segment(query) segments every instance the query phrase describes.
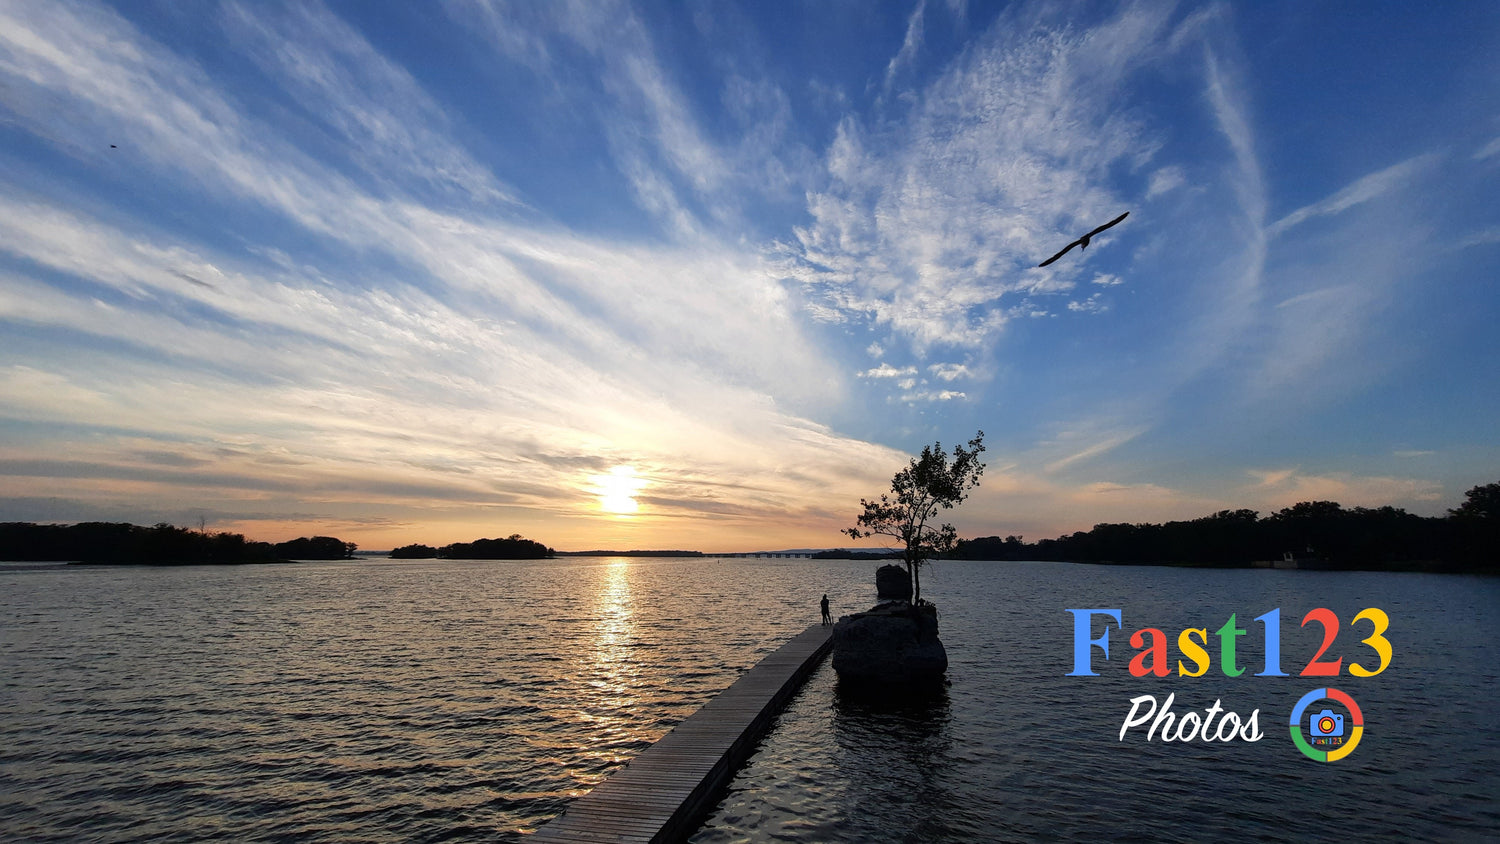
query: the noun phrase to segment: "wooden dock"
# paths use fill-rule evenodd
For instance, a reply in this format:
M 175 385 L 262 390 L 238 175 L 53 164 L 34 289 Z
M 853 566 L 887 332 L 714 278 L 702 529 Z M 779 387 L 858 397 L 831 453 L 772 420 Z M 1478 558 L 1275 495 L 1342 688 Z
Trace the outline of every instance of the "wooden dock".
M 540 827 L 530 842 L 572 842 L 576 844 L 671 842 L 683 840 L 695 830 L 775 718 L 831 648 L 831 627 L 813 625 L 764 659 L 717 696 L 593 790 L 571 802 L 562 814 Z

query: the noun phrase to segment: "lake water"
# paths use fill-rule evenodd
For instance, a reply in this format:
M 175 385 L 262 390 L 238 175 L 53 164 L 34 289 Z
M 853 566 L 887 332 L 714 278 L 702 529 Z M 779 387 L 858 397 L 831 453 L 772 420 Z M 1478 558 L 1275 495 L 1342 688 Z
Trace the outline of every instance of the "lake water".
M 874 564 L 839 561 L 573 558 L 540 562 L 368 561 L 271 566 L 158 568 L 0 566 L 0 839 L 20 841 L 358 840 L 363 841 L 518 840 L 664 733 L 787 638 L 817 619 L 817 599 L 827 591 L 838 615 L 869 605 Z M 1500 580 L 1456 576 L 1103 567 L 1059 564 L 939 562 L 923 574 L 924 592 L 940 606 L 951 684 L 934 699 L 886 703 L 847 698 L 826 665 L 796 698 L 694 840 L 919 841 L 1022 840 L 1482 839 L 1500 837 L 1500 733 L 1493 723 Z M 1327 606 L 1344 626 L 1327 656 L 1375 666 L 1368 623 L 1349 620 L 1372 605 L 1390 615 L 1391 666 L 1375 678 L 1259 677 L 1265 638 L 1254 616 L 1281 607 L 1282 671 L 1295 675 L 1323 639 L 1317 625 L 1298 627 L 1307 610 Z M 1148 625 L 1167 631 L 1174 668 L 1178 630 L 1219 628 L 1232 612 L 1238 617 L 1240 678 L 1222 676 L 1216 637 L 1208 638 L 1213 664 L 1203 677 L 1131 677 L 1128 633 Z M 1132 697 L 1176 693 L 1174 712 L 1259 709 L 1260 742 L 1146 742 L 1143 726 L 1116 740 Z M 1362 707 L 1366 734 L 1348 759 L 1319 764 L 1298 754 L 1287 733 L 1288 712 L 1305 692 L 1327 685 L 1347 691 Z M 1095 677 L 1072 677 L 1072 608 L 1121 608 L 1125 631 L 1112 631 L 1110 662 L 1094 653 Z
M 829 666 L 815 675 L 737 779 L 727 797 L 693 840 L 702 843 L 752 840 L 858 841 L 1099 840 L 1123 841 L 1500 840 L 1500 735 L 1493 695 L 1499 672 L 1494 634 L 1500 621 L 1500 579 L 1412 574 L 1119 567 L 1063 564 L 941 562 L 923 576 L 925 593 L 942 608 L 942 637 L 950 654 L 949 686 L 931 701 L 881 703 L 843 697 Z M 1359 641 L 1372 633 L 1371 624 L 1347 625 L 1365 607 L 1381 607 L 1390 617 L 1391 666 L 1375 677 L 1263 677 L 1264 633 L 1255 616 L 1281 608 L 1281 671 L 1296 676 L 1323 644 L 1321 625 L 1299 626 L 1303 616 L 1316 607 L 1330 608 L 1344 626 L 1324 657 L 1376 668 L 1380 659 Z M 1133 698 L 1149 694 L 1161 701 L 1175 693 L 1174 713 L 1203 712 L 1216 702 L 1245 719 L 1257 708 L 1262 740 L 1218 743 L 1146 741 L 1144 725 L 1118 738 Z M 1328 764 L 1311 761 L 1294 748 L 1288 717 L 1304 693 L 1330 686 L 1349 693 L 1363 711 L 1365 733 L 1349 757 Z M 1094 677 L 1067 676 L 1073 669 L 1073 617 L 1066 608 L 1122 609 L 1125 636 L 1113 629 L 1109 662 L 1093 650 Z M 1147 626 L 1166 632 L 1173 676 L 1133 677 L 1129 634 Z M 1212 665 L 1202 677 L 1176 677 L 1178 631 L 1206 628 Z M 1223 675 L 1216 632 L 1233 612 L 1237 617 L 1239 678 Z

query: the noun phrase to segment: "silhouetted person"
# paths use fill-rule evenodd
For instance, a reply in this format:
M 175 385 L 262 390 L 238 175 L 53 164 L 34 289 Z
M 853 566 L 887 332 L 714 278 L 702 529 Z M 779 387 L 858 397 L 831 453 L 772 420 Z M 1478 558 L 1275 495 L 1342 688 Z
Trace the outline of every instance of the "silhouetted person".
M 831 624 L 830 605 L 828 597 L 826 594 L 822 597 L 821 604 L 822 624 L 827 625 Z

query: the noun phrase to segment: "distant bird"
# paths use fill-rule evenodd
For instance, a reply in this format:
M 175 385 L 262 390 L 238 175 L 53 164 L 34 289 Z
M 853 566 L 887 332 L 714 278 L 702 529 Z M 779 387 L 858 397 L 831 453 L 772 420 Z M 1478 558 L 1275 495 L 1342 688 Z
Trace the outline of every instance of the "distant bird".
M 1108 223 L 1102 225 L 1069 244 L 1055 255 L 1038 265 L 1040 267 L 1045 267 L 1056 261 L 1075 246 L 1085 249 L 1089 244 L 1091 238 L 1119 223 L 1127 217 L 1130 212 L 1127 211 Z

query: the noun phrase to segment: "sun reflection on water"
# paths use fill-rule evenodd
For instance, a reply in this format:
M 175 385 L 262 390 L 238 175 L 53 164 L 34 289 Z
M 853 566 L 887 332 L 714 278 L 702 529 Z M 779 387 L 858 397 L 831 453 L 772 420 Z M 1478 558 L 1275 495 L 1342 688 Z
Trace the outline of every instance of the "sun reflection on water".
M 614 681 L 618 679 L 618 672 L 628 669 L 630 644 L 634 627 L 633 604 L 630 583 L 630 562 L 626 559 L 617 559 L 604 567 L 604 577 L 599 589 L 595 610 L 597 620 L 594 653 L 594 665 Z
M 602 567 L 594 605 L 595 633 L 588 666 L 589 676 L 586 686 L 591 691 L 581 714 L 590 723 L 599 740 L 597 745 L 610 763 L 622 762 L 653 740 L 654 735 L 644 729 L 635 711 L 642 702 L 639 698 L 641 668 L 633 652 L 637 644 L 636 606 L 631 586 L 632 567 L 628 559 L 617 559 Z

